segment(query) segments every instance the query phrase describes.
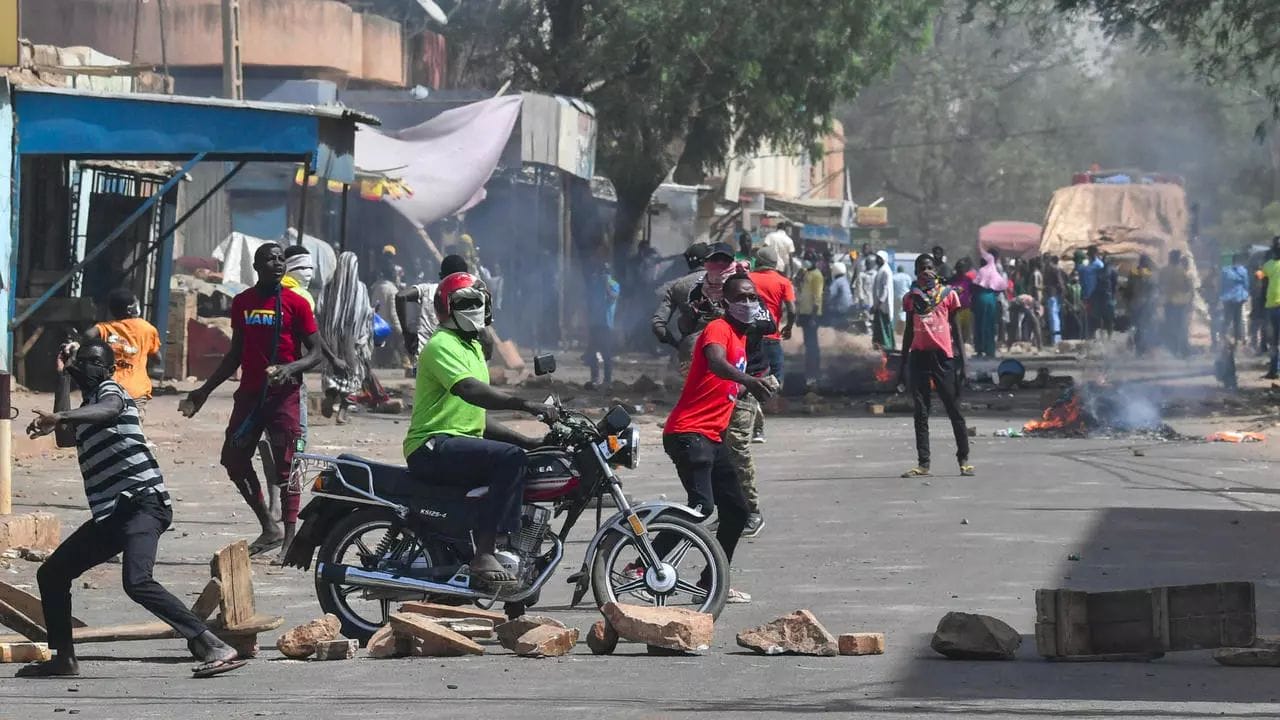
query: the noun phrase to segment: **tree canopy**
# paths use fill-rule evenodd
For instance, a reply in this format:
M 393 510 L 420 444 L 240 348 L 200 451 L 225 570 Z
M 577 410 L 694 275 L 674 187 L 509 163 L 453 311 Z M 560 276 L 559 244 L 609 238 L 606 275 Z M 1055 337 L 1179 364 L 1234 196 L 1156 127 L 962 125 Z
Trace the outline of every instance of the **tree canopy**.
M 632 232 L 653 191 L 674 170 L 681 181 L 699 181 L 706 173 L 724 165 L 731 153 L 749 153 L 767 141 L 780 147 L 812 148 L 829 128 L 835 106 L 887 71 L 900 50 L 916 47 L 927 38 L 929 21 L 940 0 L 623 0 L 504 0 L 492 3 L 463 3 L 457 8 L 448 28 L 456 71 L 496 85 L 509 80 L 514 89 L 535 90 L 584 97 L 597 111 L 599 171 L 612 179 L 619 192 L 619 238 Z

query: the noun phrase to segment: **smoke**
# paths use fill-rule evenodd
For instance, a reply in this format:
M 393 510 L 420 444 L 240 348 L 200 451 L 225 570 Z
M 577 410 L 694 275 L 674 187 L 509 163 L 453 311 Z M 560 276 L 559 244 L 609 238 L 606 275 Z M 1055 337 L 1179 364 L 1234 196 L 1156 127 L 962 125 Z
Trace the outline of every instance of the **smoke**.
M 1154 386 L 1143 383 L 1127 383 L 1113 386 L 1090 386 L 1082 395 L 1082 403 L 1086 413 L 1101 426 L 1121 431 L 1142 431 L 1163 429 L 1162 409 L 1159 399 L 1160 390 Z

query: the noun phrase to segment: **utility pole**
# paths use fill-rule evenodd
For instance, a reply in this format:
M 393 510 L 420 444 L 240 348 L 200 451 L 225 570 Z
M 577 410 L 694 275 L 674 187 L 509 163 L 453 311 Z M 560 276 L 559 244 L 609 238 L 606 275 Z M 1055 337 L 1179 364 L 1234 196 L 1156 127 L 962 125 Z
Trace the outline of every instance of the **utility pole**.
M 223 64 L 223 89 L 225 97 L 236 100 L 244 100 L 240 36 L 240 11 L 239 0 L 222 0 Z

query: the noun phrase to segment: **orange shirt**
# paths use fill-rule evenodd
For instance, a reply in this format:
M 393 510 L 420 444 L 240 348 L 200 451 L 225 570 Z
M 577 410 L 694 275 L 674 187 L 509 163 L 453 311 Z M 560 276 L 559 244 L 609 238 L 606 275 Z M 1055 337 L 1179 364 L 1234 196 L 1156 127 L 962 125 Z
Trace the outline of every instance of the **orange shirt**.
M 146 320 L 139 318 L 127 319 L 99 323 L 95 326 L 102 340 L 112 347 L 116 360 L 116 370 L 113 378 L 135 399 L 149 399 L 152 395 L 152 383 L 147 371 L 147 360 L 149 356 L 159 354 L 161 347 L 157 329 Z

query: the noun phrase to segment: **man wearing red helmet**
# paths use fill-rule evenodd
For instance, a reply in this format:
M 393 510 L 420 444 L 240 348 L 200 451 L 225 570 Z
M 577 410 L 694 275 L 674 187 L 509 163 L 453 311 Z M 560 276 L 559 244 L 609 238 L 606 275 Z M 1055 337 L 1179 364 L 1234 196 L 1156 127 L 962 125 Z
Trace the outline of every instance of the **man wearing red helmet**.
M 403 448 L 409 470 L 421 481 L 433 484 L 459 484 L 490 487 L 481 507 L 474 532 L 476 553 L 470 565 L 471 577 L 476 584 L 496 592 L 518 581 L 495 558 L 497 536 L 518 530 L 526 460 L 524 449 L 533 448 L 539 443 L 486 418 L 486 410 L 513 410 L 526 412 L 554 422 L 558 415 L 555 407 L 532 403 L 492 388 L 479 336 L 492 321 L 488 292 L 475 276 L 456 272 L 442 279 L 435 292 L 434 303 L 439 326 L 418 357 L 413 413 Z

